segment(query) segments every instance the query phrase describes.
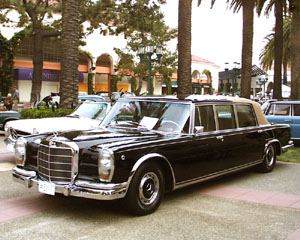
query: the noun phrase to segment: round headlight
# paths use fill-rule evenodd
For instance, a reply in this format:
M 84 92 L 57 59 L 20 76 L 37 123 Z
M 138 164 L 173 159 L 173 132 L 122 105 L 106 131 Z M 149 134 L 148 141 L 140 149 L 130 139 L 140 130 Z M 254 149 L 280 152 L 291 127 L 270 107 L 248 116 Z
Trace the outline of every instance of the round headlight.
M 16 164 L 19 165 L 24 166 L 25 162 L 26 154 L 26 150 L 27 140 L 25 138 L 21 137 L 19 138 L 18 138 L 15 144 L 15 156 Z
M 102 181 L 108 182 L 111 181 L 114 169 L 114 155 L 112 151 L 108 149 L 102 149 L 99 151 L 98 164 L 98 169 L 99 179 Z

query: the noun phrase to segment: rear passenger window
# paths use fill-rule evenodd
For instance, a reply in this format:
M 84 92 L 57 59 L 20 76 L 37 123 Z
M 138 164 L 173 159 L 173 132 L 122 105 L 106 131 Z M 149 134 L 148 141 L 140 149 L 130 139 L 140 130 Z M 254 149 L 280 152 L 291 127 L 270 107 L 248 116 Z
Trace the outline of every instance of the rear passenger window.
M 294 116 L 300 116 L 300 104 L 294 104 L 293 106 Z
M 213 107 L 208 105 L 206 106 L 200 106 L 196 108 L 195 125 L 197 127 L 203 127 L 203 132 L 215 131 L 216 129 L 214 117 Z
M 290 105 L 288 104 L 272 104 L 267 114 L 268 115 L 285 116 L 289 116 L 290 114 Z
M 217 119 L 218 119 L 219 126 L 219 130 L 231 129 L 236 128 L 235 120 L 234 115 L 233 106 L 229 105 L 226 105 L 222 106 L 216 106 Z
M 249 105 L 236 105 L 237 115 L 238 119 L 239 127 L 243 127 L 256 126 L 256 122 L 254 113 L 252 107 Z

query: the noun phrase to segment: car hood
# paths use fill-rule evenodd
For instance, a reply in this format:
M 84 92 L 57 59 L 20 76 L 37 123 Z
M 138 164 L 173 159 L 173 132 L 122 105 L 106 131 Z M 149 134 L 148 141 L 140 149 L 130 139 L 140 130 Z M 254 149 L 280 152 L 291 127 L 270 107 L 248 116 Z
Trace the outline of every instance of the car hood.
M 142 145 L 145 143 L 149 144 L 151 142 L 156 143 L 160 140 L 165 140 L 171 138 L 175 139 L 180 138 L 180 134 L 163 134 L 159 132 L 150 131 L 131 128 L 123 129 L 122 131 L 108 128 L 98 128 L 88 131 L 72 131 L 63 133 L 53 136 L 47 138 L 47 140 L 53 141 L 54 140 L 65 142 L 71 141 L 76 143 L 80 149 L 89 148 L 110 148 L 113 150 L 115 150 L 128 147 L 130 145 Z
M 34 119 L 25 119 L 13 121 L 9 122 L 8 127 L 20 131 L 24 133 L 33 134 L 39 134 L 51 132 L 67 131 L 74 130 L 85 130 L 93 128 L 98 127 L 101 121 L 99 120 L 95 120 L 87 118 L 64 117 L 60 117 L 56 118 L 52 118 Z

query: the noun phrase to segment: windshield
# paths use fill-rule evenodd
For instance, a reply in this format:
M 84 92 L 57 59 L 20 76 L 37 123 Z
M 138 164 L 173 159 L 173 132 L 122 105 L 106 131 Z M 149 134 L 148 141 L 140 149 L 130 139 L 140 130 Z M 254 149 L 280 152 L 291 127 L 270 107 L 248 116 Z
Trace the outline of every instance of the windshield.
M 163 102 L 139 101 L 121 101 L 116 103 L 105 119 L 102 125 L 121 125 L 128 124 L 132 125 L 133 122 L 135 126 L 145 127 L 149 129 L 157 130 L 166 132 L 187 133 L 189 132 L 189 123 L 190 105 L 177 103 Z
M 68 116 L 75 117 L 81 117 L 93 119 L 102 120 L 105 116 L 107 112 L 108 106 L 108 104 L 106 103 L 97 103 L 87 102 L 78 106 L 75 110 L 73 110 L 75 111 Z

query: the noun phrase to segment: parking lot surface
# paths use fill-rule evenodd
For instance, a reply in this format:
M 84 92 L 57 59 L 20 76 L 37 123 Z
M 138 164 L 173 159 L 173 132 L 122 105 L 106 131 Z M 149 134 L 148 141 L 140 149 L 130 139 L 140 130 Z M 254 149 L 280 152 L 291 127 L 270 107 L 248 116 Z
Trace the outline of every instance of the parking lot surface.
M 6 152 L 3 143 L 3 136 L 0 137 L 0 239 L 123 239 L 205 239 L 244 239 L 283 239 L 287 240 L 300 239 L 300 164 L 283 163 L 279 162 L 272 173 L 262 174 L 251 169 L 203 184 L 199 184 L 166 194 L 164 199 L 158 210 L 153 214 L 141 217 L 129 215 L 121 201 L 100 201 L 70 197 L 43 195 L 32 189 L 26 189 L 23 185 L 13 182 L 11 175 L 11 170 L 14 165 L 14 155 Z

